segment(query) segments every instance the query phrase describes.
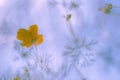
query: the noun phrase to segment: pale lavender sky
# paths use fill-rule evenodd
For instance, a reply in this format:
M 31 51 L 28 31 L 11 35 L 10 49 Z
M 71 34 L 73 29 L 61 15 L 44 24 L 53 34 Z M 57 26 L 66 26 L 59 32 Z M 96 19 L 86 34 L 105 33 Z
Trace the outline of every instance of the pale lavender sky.
M 97 44 L 93 47 L 94 59 L 95 61 L 90 64 L 92 65 L 82 66 L 78 66 L 83 76 L 87 78 L 87 80 L 120 80 L 120 47 L 120 14 L 120 5 L 120 1 L 118 0 L 65 0 L 0 0 L 0 54 L 0 77 L 4 75 L 7 76 L 8 72 L 11 72 L 11 75 L 13 78 L 20 69 L 27 64 L 20 58 L 19 53 L 18 55 L 19 52 L 15 50 L 15 42 L 19 42 L 16 38 L 17 30 L 20 28 L 26 28 L 26 29 L 32 24 L 38 24 L 39 26 L 39 33 L 43 34 L 44 36 L 44 42 L 40 45 L 38 47 L 38 51 L 41 56 L 51 56 L 50 59 L 51 62 L 48 63 L 51 69 L 55 72 L 59 71 L 65 61 L 67 64 L 67 59 L 63 55 L 66 49 L 65 46 L 69 45 L 74 46 L 72 41 L 72 37 L 69 30 L 68 26 L 66 22 L 65 17 L 68 13 L 72 14 L 71 22 L 72 26 L 73 29 L 76 35 L 80 40 L 80 41 L 84 39 L 85 37 L 88 42 L 92 40 L 97 41 Z M 81 79 L 80 74 L 79 76 L 73 68 L 66 77 L 62 76 L 63 80 L 79 80 Z M 111 14 L 105 14 L 98 10 L 98 8 L 103 7 L 104 7 L 106 3 L 110 3 L 113 4 L 113 8 Z M 72 1 L 78 4 L 80 3 L 79 7 L 70 11 L 67 9 L 69 6 L 71 1 Z M 67 2 L 66 7 L 61 4 L 54 5 L 53 3 L 48 3 L 51 1 L 51 2 L 55 1 L 59 3 Z M 32 78 L 32 80 L 39 80 L 36 76 L 38 75 L 36 71 L 36 74 L 32 73 L 31 72 Z M 52 80 L 50 76 L 49 76 L 44 80 Z M 53 80 L 62 80 L 57 78 L 56 78 Z M 19 60 L 15 61 L 18 57 Z M 82 58 L 80 59 L 81 61 L 79 62 L 82 62 Z M 31 64 L 33 63 L 31 59 Z M 24 49 L 27 50 L 29 49 Z

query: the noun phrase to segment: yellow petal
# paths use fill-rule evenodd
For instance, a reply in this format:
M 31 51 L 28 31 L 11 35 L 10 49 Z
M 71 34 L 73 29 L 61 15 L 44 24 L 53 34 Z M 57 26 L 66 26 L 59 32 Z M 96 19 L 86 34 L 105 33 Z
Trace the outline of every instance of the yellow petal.
M 19 77 L 15 77 L 13 80 L 20 80 Z
M 31 36 L 35 39 L 37 39 L 38 35 L 38 25 L 34 24 L 35 25 L 31 25 L 28 30 L 29 30 L 29 32 L 33 35 Z
M 24 46 L 28 47 L 32 45 L 33 44 L 33 40 L 32 36 L 30 32 L 22 28 L 18 30 L 17 35 L 17 39 L 22 41 L 22 46 Z
M 44 39 L 43 40 L 43 35 L 41 33 L 38 37 L 36 42 L 35 45 L 38 45 L 42 43 Z
M 26 43 L 22 42 L 21 44 L 22 46 L 26 46 L 28 49 L 31 45 L 32 46 L 33 43 Z

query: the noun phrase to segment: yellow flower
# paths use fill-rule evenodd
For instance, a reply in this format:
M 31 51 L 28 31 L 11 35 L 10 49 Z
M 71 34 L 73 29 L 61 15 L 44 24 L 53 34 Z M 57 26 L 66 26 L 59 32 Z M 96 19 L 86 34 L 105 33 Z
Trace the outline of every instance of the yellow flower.
M 42 43 L 43 41 L 43 35 L 42 34 L 38 34 L 38 27 L 35 23 L 34 25 L 32 25 L 27 29 L 29 30 L 27 30 L 23 28 L 19 29 L 17 33 L 17 39 L 22 41 L 21 45 L 24 46 L 26 46 L 28 48 L 34 44 L 36 46 Z
M 112 4 L 106 4 L 106 7 L 104 8 L 100 8 L 98 9 L 105 13 L 107 14 L 111 12 L 112 8 Z
M 21 80 L 17 77 L 16 77 L 12 80 Z

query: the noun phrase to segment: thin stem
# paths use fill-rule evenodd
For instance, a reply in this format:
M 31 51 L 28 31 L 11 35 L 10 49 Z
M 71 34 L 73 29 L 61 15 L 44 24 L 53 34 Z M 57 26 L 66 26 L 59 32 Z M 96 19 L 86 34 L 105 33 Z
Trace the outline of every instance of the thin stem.
M 78 39 L 75 34 L 72 28 L 72 25 L 70 20 L 66 20 L 66 21 L 68 24 L 69 29 L 75 43 L 76 47 L 79 47 L 78 43 Z M 82 77 L 83 80 L 84 78 L 84 77 L 80 71 L 73 62 L 73 65 L 75 69 L 78 74 L 78 75 Z M 66 11 L 67 13 L 67 9 L 65 9 Z M 62 0 L 63 2 L 65 1 L 63 0 Z M 73 51 L 74 51 L 74 50 L 73 49 Z
M 78 40 L 72 28 L 72 25 L 70 21 L 68 21 L 68 23 L 69 29 L 71 33 L 73 38 L 76 45 L 77 47 L 78 43 Z
M 68 20 L 68 25 L 71 33 L 74 39 L 75 37 L 76 39 L 74 32 L 72 28 L 71 22 L 69 21 Z
M 38 55 L 38 50 L 36 45 L 35 47 L 35 51 L 36 51 L 34 55 L 35 55 L 37 63 L 38 62 L 40 66 L 41 68 L 42 66 L 42 64 L 40 59 Z
M 41 60 L 38 55 L 38 49 L 36 45 L 35 48 L 35 52 L 36 50 L 35 54 L 36 60 L 38 63 L 40 67 L 41 71 L 40 70 L 41 75 L 39 76 L 41 76 L 41 80 L 44 80 L 44 77 L 42 72 L 43 70 L 42 71 L 43 66 Z
M 78 39 L 77 39 L 75 34 L 72 28 L 71 22 L 69 21 L 68 20 L 69 28 L 73 38 L 76 45 L 76 47 L 80 48 L 79 47 L 78 42 Z M 74 63 L 73 64 L 73 65 L 75 69 L 79 76 L 81 76 L 83 80 L 86 80 L 80 71 Z
M 82 77 L 83 80 L 86 80 L 78 68 L 75 64 L 73 65 L 76 71 L 80 77 Z
M 31 80 L 30 77 L 29 71 L 27 71 L 27 74 L 28 80 Z

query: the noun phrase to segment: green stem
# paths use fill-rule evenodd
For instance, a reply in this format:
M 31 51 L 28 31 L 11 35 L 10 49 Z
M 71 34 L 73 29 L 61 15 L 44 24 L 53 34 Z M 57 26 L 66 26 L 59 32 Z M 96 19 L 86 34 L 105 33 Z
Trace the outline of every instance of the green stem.
M 70 29 L 71 34 L 76 45 L 77 47 L 78 45 L 78 39 L 75 34 L 72 28 L 72 25 L 70 21 L 68 21 L 69 31 Z

